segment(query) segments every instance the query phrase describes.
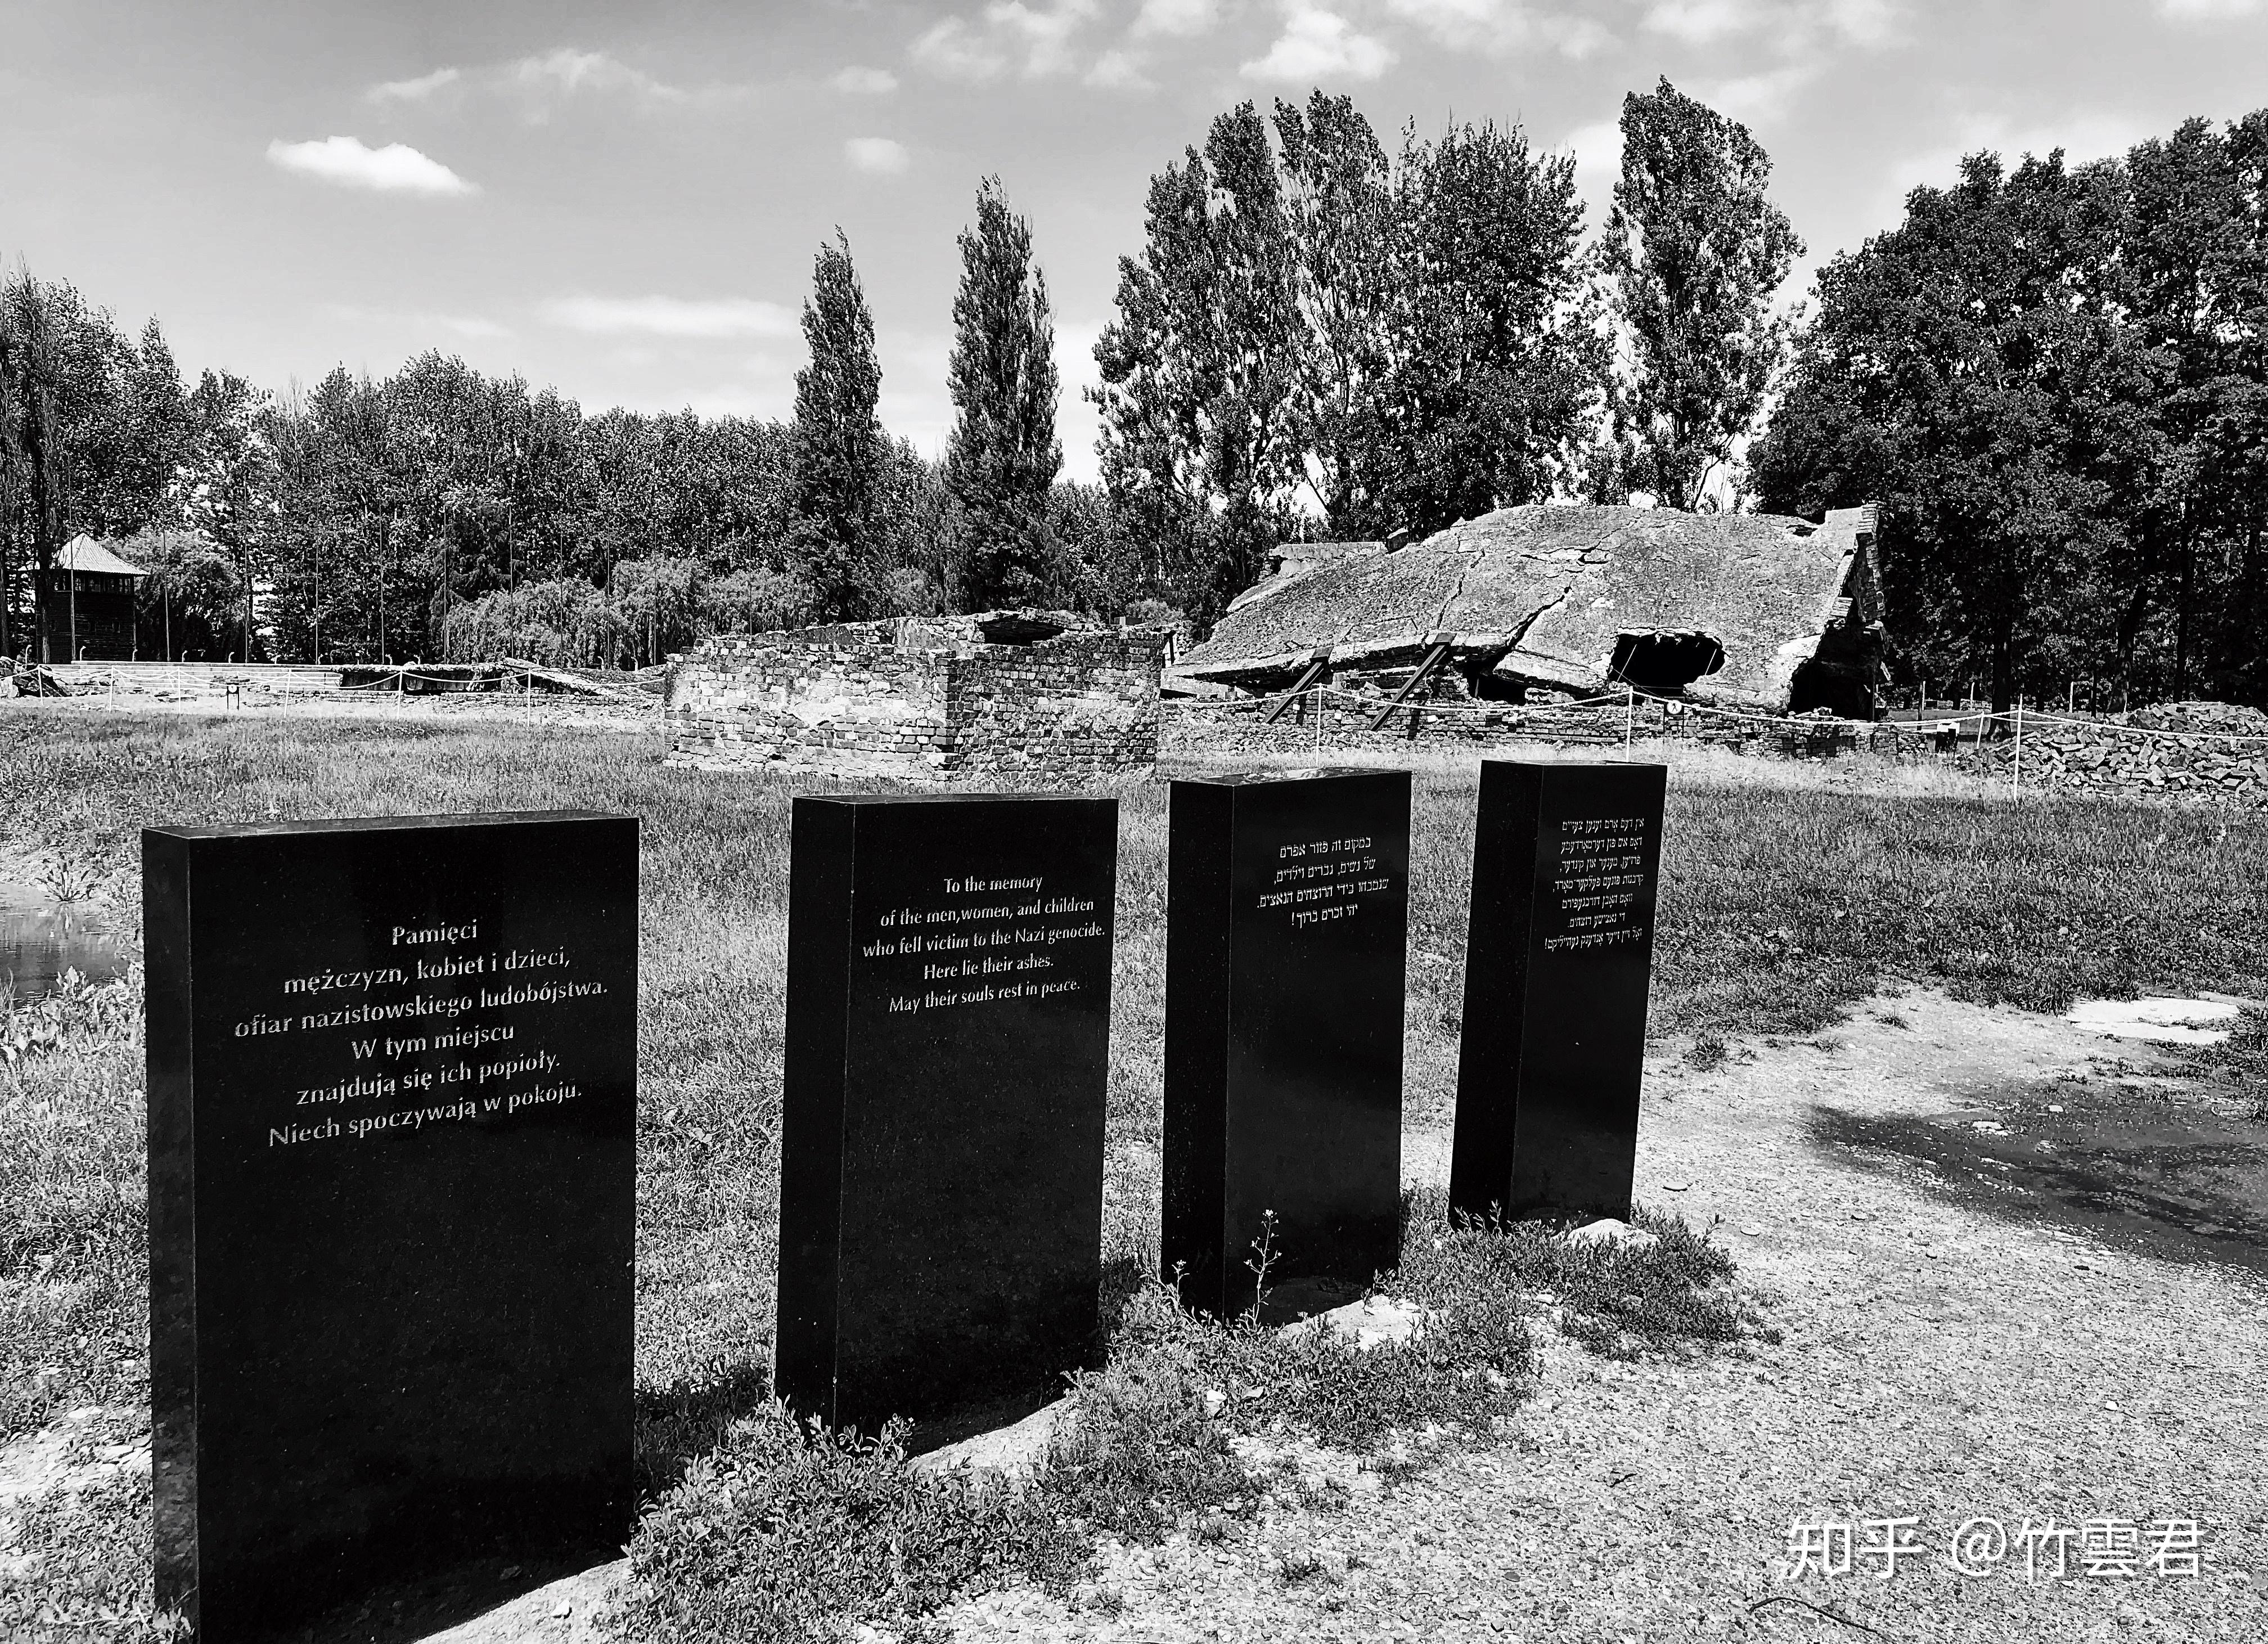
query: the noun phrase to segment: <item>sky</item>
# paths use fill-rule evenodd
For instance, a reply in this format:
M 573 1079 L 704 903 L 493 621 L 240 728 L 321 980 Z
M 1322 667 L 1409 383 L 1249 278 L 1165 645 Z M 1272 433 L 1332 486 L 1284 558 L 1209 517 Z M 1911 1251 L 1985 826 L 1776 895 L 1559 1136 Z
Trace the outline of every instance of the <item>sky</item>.
M 1774 194 L 1809 247 L 1788 293 L 1800 298 L 1817 264 L 1896 224 L 1907 189 L 1951 181 L 1963 152 L 2110 154 L 2197 114 L 2224 122 L 2268 101 L 2268 0 L 821 0 L 804 5 L 510 0 L 178 4 L 0 0 L 0 258 L 72 283 L 132 328 L 156 314 L 187 372 L 226 366 L 275 391 L 338 365 L 382 375 L 429 348 L 561 389 L 585 407 L 786 416 L 804 353 L 797 319 L 819 244 L 845 233 L 878 326 L 884 424 L 935 456 L 952 423 L 946 379 L 959 232 L 988 173 L 1029 218 L 1057 309 L 1066 474 L 1094 475 L 1092 343 L 1111 315 L 1120 257 L 1139 252 L 1146 182 L 1241 100 L 1303 100 L 1313 86 L 1351 95 L 1388 144 L 1408 122 L 1432 134 L 1451 120 L 1519 124 L 1537 148 L 1573 152 L 1591 223 L 1602 217 L 1618 165 L 1621 100 L 1662 77 L 1749 125 L 1775 160 Z

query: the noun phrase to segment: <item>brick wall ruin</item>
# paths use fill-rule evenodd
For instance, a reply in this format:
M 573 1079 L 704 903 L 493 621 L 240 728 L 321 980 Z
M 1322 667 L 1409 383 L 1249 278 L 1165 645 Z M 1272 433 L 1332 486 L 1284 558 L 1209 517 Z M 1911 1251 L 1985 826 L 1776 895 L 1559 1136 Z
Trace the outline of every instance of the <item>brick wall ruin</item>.
M 815 770 L 933 780 L 1010 776 L 1071 784 L 1152 768 L 1157 756 L 1165 634 L 1144 630 L 1122 632 L 1085 626 L 1067 614 L 1024 611 L 841 624 L 783 632 L 715 637 L 672 665 L 666 692 L 672 763 L 711 769 Z

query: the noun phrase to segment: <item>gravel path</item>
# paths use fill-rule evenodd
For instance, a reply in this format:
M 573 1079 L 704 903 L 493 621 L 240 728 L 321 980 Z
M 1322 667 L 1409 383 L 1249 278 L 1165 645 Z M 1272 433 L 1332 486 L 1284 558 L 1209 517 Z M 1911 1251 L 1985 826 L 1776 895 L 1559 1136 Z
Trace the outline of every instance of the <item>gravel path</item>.
M 1684 1364 L 1612 1365 L 1552 1341 L 1540 1391 L 1497 1451 L 1459 1458 L 1330 1515 L 1285 1514 L 1215 1545 L 1180 1537 L 1162 1550 L 1110 1552 L 1099 1593 L 1071 1607 L 1032 1591 L 992 1595 L 947 1614 L 957 1640 L 1513 1640 L 1572 1644 L 1718 1638 L 2037 1640 L 2268 1639 L 2268 1462 L 2260 1400 L 2268 1294 L 2250 1273 L 2110 1250 L 2095 1241 L 1960 1206 L 1922 1172 L 1828 1153 L 1808 1139 L 1815 1112 L 1933 1114 L 2025 1090 L 2106 1054 L 2134 1054 L 2056 1020 L 1911 994 L 1864 1013 L 1826 1042 L 1771 1048 L 1703 1075 L 1668 1059 L 1650 1064 L 1639 1168 L 1640 1198 L 1703 1220 L 1717 1214 L 1747 1276 L 1769 1294 L 1784 1343 Z M 2068 1528 L 2094 1518 L 2136 1522 L 2135 1574 L 2086 1576 L 2081 1540 L 2066 1543 L 2068 1575 L 2051 1576 L 2056 1538 L 2037 1544 L 2037 1579 L 2025 1578 L 2021 1524 L 2050 1516 Z M 1789 1579 L 1791 1524 L 1852 1525 L 1852 1574 Z M 2198 1575 L 2153 1573 L 2150 1520 L 2197 1520 L 2204 1549 Z M 1948 1562 L 1957 1526 L 1998 1518 L 2009 1540 L 1992 1574 L 1962 1574 Z M 1886 1536 L 1863 1521 L 1905 1518 L 1926 1552 L 1901 1556 L 1888 1580 L 1863 1550 Z M 1412 1136 L 1407 1155 L 1421 1176 L 1446 1163 L 1440 1137 Z

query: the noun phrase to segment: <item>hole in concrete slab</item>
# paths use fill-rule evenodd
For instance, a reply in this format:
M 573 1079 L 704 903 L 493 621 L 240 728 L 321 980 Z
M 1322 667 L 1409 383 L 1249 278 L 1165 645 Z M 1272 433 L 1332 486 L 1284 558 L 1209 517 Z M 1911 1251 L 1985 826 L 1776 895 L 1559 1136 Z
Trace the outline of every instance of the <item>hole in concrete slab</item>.
M 1629 683 L 1641 692 L 1658 695 L 1674 695 L 1696 680 L 1719 672 L 1726 663 L 1723 647 L 1714 636 L 1703 632 L 1624 632 L 1618 636 L 1609 664 L 1609 676 L 1614 682 Z

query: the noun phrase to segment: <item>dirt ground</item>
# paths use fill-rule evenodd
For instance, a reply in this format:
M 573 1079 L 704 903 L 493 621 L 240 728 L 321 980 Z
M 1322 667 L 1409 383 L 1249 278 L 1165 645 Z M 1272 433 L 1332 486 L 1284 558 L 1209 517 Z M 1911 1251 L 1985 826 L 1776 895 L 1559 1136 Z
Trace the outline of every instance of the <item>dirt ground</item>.
M 2062 1021 L 1915 993 L 1879 999 L 1822 1041 L 1756 1047 L 1704 1073 L 1667 1056 L 1650 1062 L 1638 1168 L 1640 1199 L 1720 1227 L 1748 1278 L 1767 1291 L 1784 1342 L 1683 1364 L 1612 1365 L 1553 1341 L 1540 1391 L 1499 1449 L 1459 1459 L 1327 1515 L 1285 1515 L 1244 1540 L 1112 1554 L 1097 1597 L 1075 1610 L 1034 1592 L 992 1595 L 950 1614 L 957 1640 L 1519 1640 L 1524 1644 L 1706 1640 L 2251 1640 L 2268 1638 L 2268 1503 L 2260 1384 L 2268 1338 L 2268 1283 L 2227 1256 L 2258 1247 L 2181 1229 L 2177 1198 L 2143 1214 L 2161 1176 L 2233 1197 L 2219 1215 L 2255 1215 L 2257 1159 L 2231 1160 L 2228 1102 L 2166 1075 L 2162 1054 Z M 2089 1110 L 2134 1102 L 2161 1107 L 2154 1147 L 2079 1183 L 2012 1183 L 1960 1148 L 1962 1137 L 2022 1138 L 2045 1124 L 2078 1150 Z M 1850 1574 L 1795 1574 L 1791 1529 L 1814 1525 L 1837 1565 L 1847 1525 Z M 1447 1169 L 1446 1136 L 1434 1130 L 1407 1138 L 1406 1174 L 1437 1181 Z M 2198 1527 L 2198 1574 L 2181 1574 L 2181 1521 Z M 1865 1551 L 1895 1535 L 1926 1550 L 1887 1559 Z M 1970 1543 L 1970 1574 L 1951 1564 L 1955 1532 L 1973 1519 Z M 2174 1159 L 2176 1133 L 2196 1136 L 2197 1157 Z

